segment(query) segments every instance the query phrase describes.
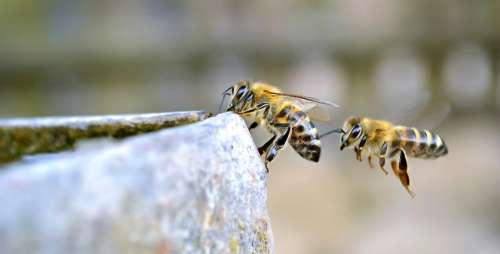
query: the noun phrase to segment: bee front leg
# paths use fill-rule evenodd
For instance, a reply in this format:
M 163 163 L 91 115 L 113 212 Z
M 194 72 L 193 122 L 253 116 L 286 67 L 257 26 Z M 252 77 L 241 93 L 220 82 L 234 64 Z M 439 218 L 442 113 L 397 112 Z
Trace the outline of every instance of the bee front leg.
M 364 134 L 358 146 L 354 148 L 354 149 L 356 153 L 356 158 L 358 161 L 362 161 L 362 151 L 364 147 L 366 144 L 367 140 L 367 136 L 365 135 Z
M 412 198 L 416 196 L 415 195 L 409 188 L 410 182 L 409 176 L 407 172 L 408 167 L 407 166 L 407 161 L 405 153 L 402 149 L 399 149 L 399 161 L 395 160 L 391 161 L 391 166 L 395 174 L 400 180 L 404 188 L 405 188 Z
M 367 136 L 365 135 L 363 135 L 360 142 L 358 146 L 359 150 L 363 150 L 363 149 L 366 144 L 367 140 Z
M 261 103 L 256 106 L 256 107 L 246 110 L 247 111 L 238 112 L 238 114 L 245 115 L 246 115 L 257 112 L 257 113 L 262 112 L 263 112 L 264 115 L 267 115 L 269 111 L 270 107 L 271 106 L 267 103 Z

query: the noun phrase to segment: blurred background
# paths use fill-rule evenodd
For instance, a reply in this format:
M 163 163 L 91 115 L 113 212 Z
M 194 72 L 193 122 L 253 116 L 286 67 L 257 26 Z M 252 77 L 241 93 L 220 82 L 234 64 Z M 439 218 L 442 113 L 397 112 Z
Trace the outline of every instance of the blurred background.
M 493 0 L 474 1 L 444 0 L 308 0 L 243 1 L 143 0 L 18 1 L 0 0 L 0 117 L 108 114 L 204 109 L 215 111 L 225 88 L 242 79 L 267 81 L 289 92 L 331 100 L 343 106 L 332 112 L 332 122 L 320 126 L 323 132 L 339 126 L 347 116 L 357 114 L 386 119 L 407 125 L 431 129 L 445 138 L 451 153 L 446 157 L 432 161 L 409 159 L 409 170 L 416 199 L 411 199 L 393 175 L 385 176 L 378 170 L 370 170 L 366 161 L 357 162 L 352 151 L 338 151 L 338 136 L 328 136 L 323 141 L 322 163 L 316 164 L 303 160 L 291 148 L 284 151 L 270 167 L 269 202 L 277 253 L 500 253 L 500 160 L 500 113 L 500 2 Z

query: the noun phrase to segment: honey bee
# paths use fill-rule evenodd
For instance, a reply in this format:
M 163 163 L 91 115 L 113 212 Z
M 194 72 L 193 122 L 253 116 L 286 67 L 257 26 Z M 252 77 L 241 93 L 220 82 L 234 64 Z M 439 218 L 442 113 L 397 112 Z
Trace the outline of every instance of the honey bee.
M 369 165 L 373 168 L 372 161 L 372 157 L 378 158 L 380 169 L 387 175 L 387 171 L 383 168 L 387 159 L 391 160 L 391 166 L 394 173 L 399 179 L 404 187 L 413 198 L 415 194 L 409 189 L 410 181 L 408 174 L 407 156 L 426 159 L 435 159 L 439 157 L 444 156 L 448 153 L 448 149 L 445 143 L 441 137 L 426 130 L 421 130 L 403 126 L 395 126 L 389 122 L 381 120 L 376 120 L 363 117 L 350 117 L 343 123 L 343 128 L 332 131 L 342 133 L 340 141 L 340 150 L 353 146 L 357 160 L 361 161 L 363 156 L 367 156 Z
M 318 106 L 323 105 L 334 107 L 338 107 L 336 104 L 326 101 L 304 96 L 290 94 L 286 94 L 276 87 L 266 83 L 258 82 L 252 83 L 248 81 L 241 81 L 229 88 L 222 95 L 230 95 L 230 103 L 225 111 L 231 111 L 243 116 L 252 116 L 253 122 L 249 127 L 250 130 L 260 126 L 266 127 L 274 136 L 257 149 L 264 158 L 266 167 L 276 156 L 279 151 L 283 149 L 288 142 L 299 155 L 308 161 L 319 162 L 321 153 L 321 144 L 317 129 L 311 120 L 328 121 L 328 114 Z

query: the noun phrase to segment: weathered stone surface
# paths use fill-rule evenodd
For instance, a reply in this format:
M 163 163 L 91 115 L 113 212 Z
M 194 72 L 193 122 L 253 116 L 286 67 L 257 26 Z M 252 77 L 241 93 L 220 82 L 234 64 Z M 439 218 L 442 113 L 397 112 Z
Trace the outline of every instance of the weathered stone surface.
M 243 121 L 234 114 L 226 113 L 198 123 L 128 138 L 118 142 L 90 144 L 84 149 L 15 163 L 0 171 L 0 253 L 188 253 L 272 253 L 273 244 L 270 223 L 266 208 L 266 173 L 253 142 Z
M 0 163 L 14 160 L 24 155 L 44 153 L 56 152 L 73 148 L 76 141 L 84 139 L 107 136 L 117 138 L 121 138 L 146 132 L 193 123 L 207 118 L 210 113 L 199 111 L 193 111 L 189 112 L 176 112 L 141 114 L 88 116 L 62 117 L 23 118 L 15 119 L 0 119 Z

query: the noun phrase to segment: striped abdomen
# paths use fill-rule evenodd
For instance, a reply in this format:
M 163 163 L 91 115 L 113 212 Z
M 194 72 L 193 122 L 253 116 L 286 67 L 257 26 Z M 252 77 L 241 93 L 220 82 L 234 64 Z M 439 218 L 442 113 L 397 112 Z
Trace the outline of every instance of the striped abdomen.
M 299 155 L 305 159 L 315 162 L 319 162 L 321 151 L 321 143 L 319 139 L 319 135 L 317 129 L 311 121 L 307 114 L 292 104 L 287 104 L 280 108 L 276 116 L 276 122 L 280 124 L 286 124 L 292 127 L 289 143 Z
M 395 127 L 396 137 L 392 144 L 392 152 L 397 148 L 401 148 L 405 151 L 408 156 L 420 158 L 426 158 L 432 159 L 440 157 L 446 155 L 448 152 L 447 146 L 441 138 L 441 137 L 426 130 L 419 130 L 415 128 L 404 127 L 402 126 Z

